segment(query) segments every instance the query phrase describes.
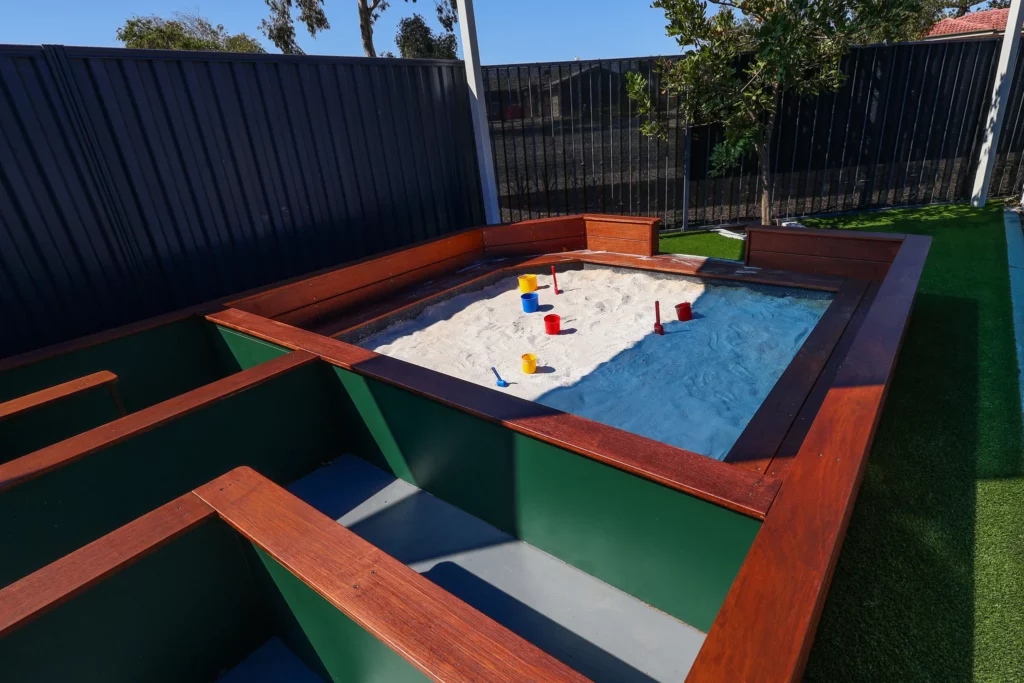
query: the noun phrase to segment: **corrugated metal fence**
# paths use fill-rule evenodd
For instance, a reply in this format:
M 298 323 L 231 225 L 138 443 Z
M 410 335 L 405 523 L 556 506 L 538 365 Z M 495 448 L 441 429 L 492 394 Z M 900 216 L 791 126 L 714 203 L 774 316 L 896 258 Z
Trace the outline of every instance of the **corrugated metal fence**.
M 461 62 L 223 54 L 0 45 L 0 357 L 179 308 L 484 222 L 464 69 Z
M 654 58 L 485 67 L 485 88 L 503 221 L 584 211 L 662 216 L 665 227 L 698 226 L 760 219 L 756 157 L 751 155 L 725 177 L 710 177 L 709 156 L 722 131 L 710 126 L 688 129 L 678 115 L 677 102 L 661 94 Z M 773 201 L 777 215 L 795 216 L 969 199 L 999 47 L 998 39 L 859 47 L 843 59 L 846 82 L 840 91 L 809 99 L 785 97 L 773 139 Z M 1021 193 L 1024 140 L 1024 67 L 1018 66 L 996 159 L 991 196 L 1007 196 Z M 626 92 L 625 73 L 642 71 L 669 124 L 668 140 L 644 138 Z

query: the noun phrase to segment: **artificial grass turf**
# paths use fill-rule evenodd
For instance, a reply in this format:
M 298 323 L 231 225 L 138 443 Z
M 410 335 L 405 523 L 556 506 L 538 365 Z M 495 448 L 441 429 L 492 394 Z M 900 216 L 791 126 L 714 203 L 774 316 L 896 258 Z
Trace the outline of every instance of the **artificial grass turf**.
M 1024 681 L 1024 464 L 1020 399 L 1001 203 L 992 203 L 980 210 L 958 205 L 884 212 L 813 221 L 812 226 L 931 235 L 933 241 L 906 337 L 806 672 L 807 681 Z
M 735 260 L 742 260 L 745 241 L 724 237 L 716 233 L 708 231 L 697 232 L 687 233 L 660 238 L 659 247 L 661 252 L 703 256 Z

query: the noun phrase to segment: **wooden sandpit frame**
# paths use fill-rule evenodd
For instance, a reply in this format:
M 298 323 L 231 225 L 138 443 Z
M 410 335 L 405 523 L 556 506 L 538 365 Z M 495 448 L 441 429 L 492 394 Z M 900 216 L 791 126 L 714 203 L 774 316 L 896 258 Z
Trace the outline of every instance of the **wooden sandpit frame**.
M 749 227 L 746 264 L 657 253 L 658 220 L 587 214 L 469 230 L 184 312 L 301 354 L 297 360 L 313 358 L 402 389 L 763 522 L 689 675 L 687 680 L 797 680 L 802 675 L 907 326 L 931 238 L 921 236 L 765 227 Z M 735 281 L 817 289 L 836 293 L 829 307 L 723 462 L 422 368 L 338 340 L 333 337 L 499 273 L 525 268 L 571 267 L 580 263 L 616 266 Z M 431 651 L 423 636 L 403 630 L 387 643 L 398 652 Z M 444 668 L 418 662 L 420 669 L 442 680 L 475 680 Z M 115 332 L 124 334 L 146 327 L 142 323 Z M 45 350 L 31 354 L 29 360 L 47 356 Z

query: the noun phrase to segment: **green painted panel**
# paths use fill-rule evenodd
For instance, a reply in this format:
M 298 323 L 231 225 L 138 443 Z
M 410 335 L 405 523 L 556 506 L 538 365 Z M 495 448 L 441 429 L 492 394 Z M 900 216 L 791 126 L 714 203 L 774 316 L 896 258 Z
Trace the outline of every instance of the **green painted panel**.
M 279 634 L 288 646 L 301 656 L 307 645 L 311 647 L 319 661 L 312 668 L 328 675 L 331 680 L 338 682 L 358 681 L 362 683 L 397 683 L 403 681 L 422 681 L 426 678 L 406 660 L 352 620 L 262 550 L 255 548 L 280 596 L 301 629 L 304 642 L 296 643 L 286 634 Z
M 302 367 L 217 402 L 202 409 L 0 493 L 0 586 L 5 585 L 180 495 L 240 465 L 248 465 L 278 483 L 288 483 L 350 449 L 343 419 L 344 407 L 337 402 L 337 382 L 324 363 L 316 363 Z
M 233 368 L 237 371 L 250 368 L 286 354 L 289 350 L 275 344 L 214 324 L 209 324 L 208 331 L 215 356 L 222 367 L 227 368 Z
M 335 369 L 388 461 L 392 473 L 513 535 L 517 534 L 514 485 L 515 455 L 514 432 L 389 385 L 362 377 L 344 369 Z
M 195 318 L 191 318 L 92 347 L 70 353 L 0 374 L 0 396 L 13 398 L 100 370 L 110 370 L 119 376 L 117 387 L 127 410 L 132 412 L 288 353 L 287 349 Z M 0 424 L 0 462 L 8 461 L 101 425 L 119 416 L 109 391 L 105 386 Z
M 219 520 L 212 520 L 193 530 L 0 640 L 0 679 L 7 681 L 135 683 L 144 682 L 214 681 L 272 635 L 273 627 L 258 587 L 252 579 L 244 556 L 249 544 Z
M 396 474 L 419 487 L 704 631 L 710 626 L 761 524 L 757 521 L 699 499 L 662 486 L 386 384 L 335 368 Z
M 334 369 L 362 419 L 380 450 L 385 463 L 375 462 L 374 464 L 383 469 L 389 469 L 398 477 L 415 485 L 415 478 L 403 455 L 402 450 L 392 434 L 386 418 L 374 398 L 367 380 L 360 375 L 335 367 Z
M 106 423 L 120 417 L 109 387 L 103 386 L 77 393 L 58 402 L 41 406 L 20 415 L 0 421 L 0 463 L 6 462 Z
M 356 454 L 383 469 L 388 469 L 389 462 L 382 453 L 377 439 L 368 426 L 374 419 L 372 412 L 363 414 L 350 397 L 349 391 L 335 381 L 328 379 L 323 390 L 327 393 L 333 422 L 344 432 L 345 453 Z M 218 339 L 216 345 L 219 354 L 226 358 L 226 362 L 236 362 L 241 367 L 250 367 L 267 361 L 289 351 L 285 348 L 230 329 L 218 326 L 211 326 Z M 334 367 L 323 363 L 322 375 L 333 375 Z M 357 382 L 352 389 L 358 393 L 360 387 Z M 357 380 L 362 379 L 351 373 L 346 373 Z
M 519 533 L 523 540 L 707 633 L 760 527 L 759 522 L 703 500 L 690 496 L 534 439 L 517 434 L 516 485 Z
M 201 318 L 189 318 L 51 358 L 0 373 L 0 402 L 12 399 L 102 370 L 108 370 L 118 375 L 118 388 L 127 412 L 132 412 L 167 399 L 218 379 L 234 371 L 215 356 L 208 329 L 211 325 Z

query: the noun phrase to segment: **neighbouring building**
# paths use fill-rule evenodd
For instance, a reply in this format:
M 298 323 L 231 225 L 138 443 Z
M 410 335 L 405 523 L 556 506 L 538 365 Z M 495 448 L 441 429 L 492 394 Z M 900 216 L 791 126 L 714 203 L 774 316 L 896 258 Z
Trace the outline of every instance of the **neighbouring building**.
M 1010 9 L 991 9 L 969 13 L 960 17 L 950 17 L 937 22 L 923 39 L 929 41 L 954 40 L 1003 35 Z

